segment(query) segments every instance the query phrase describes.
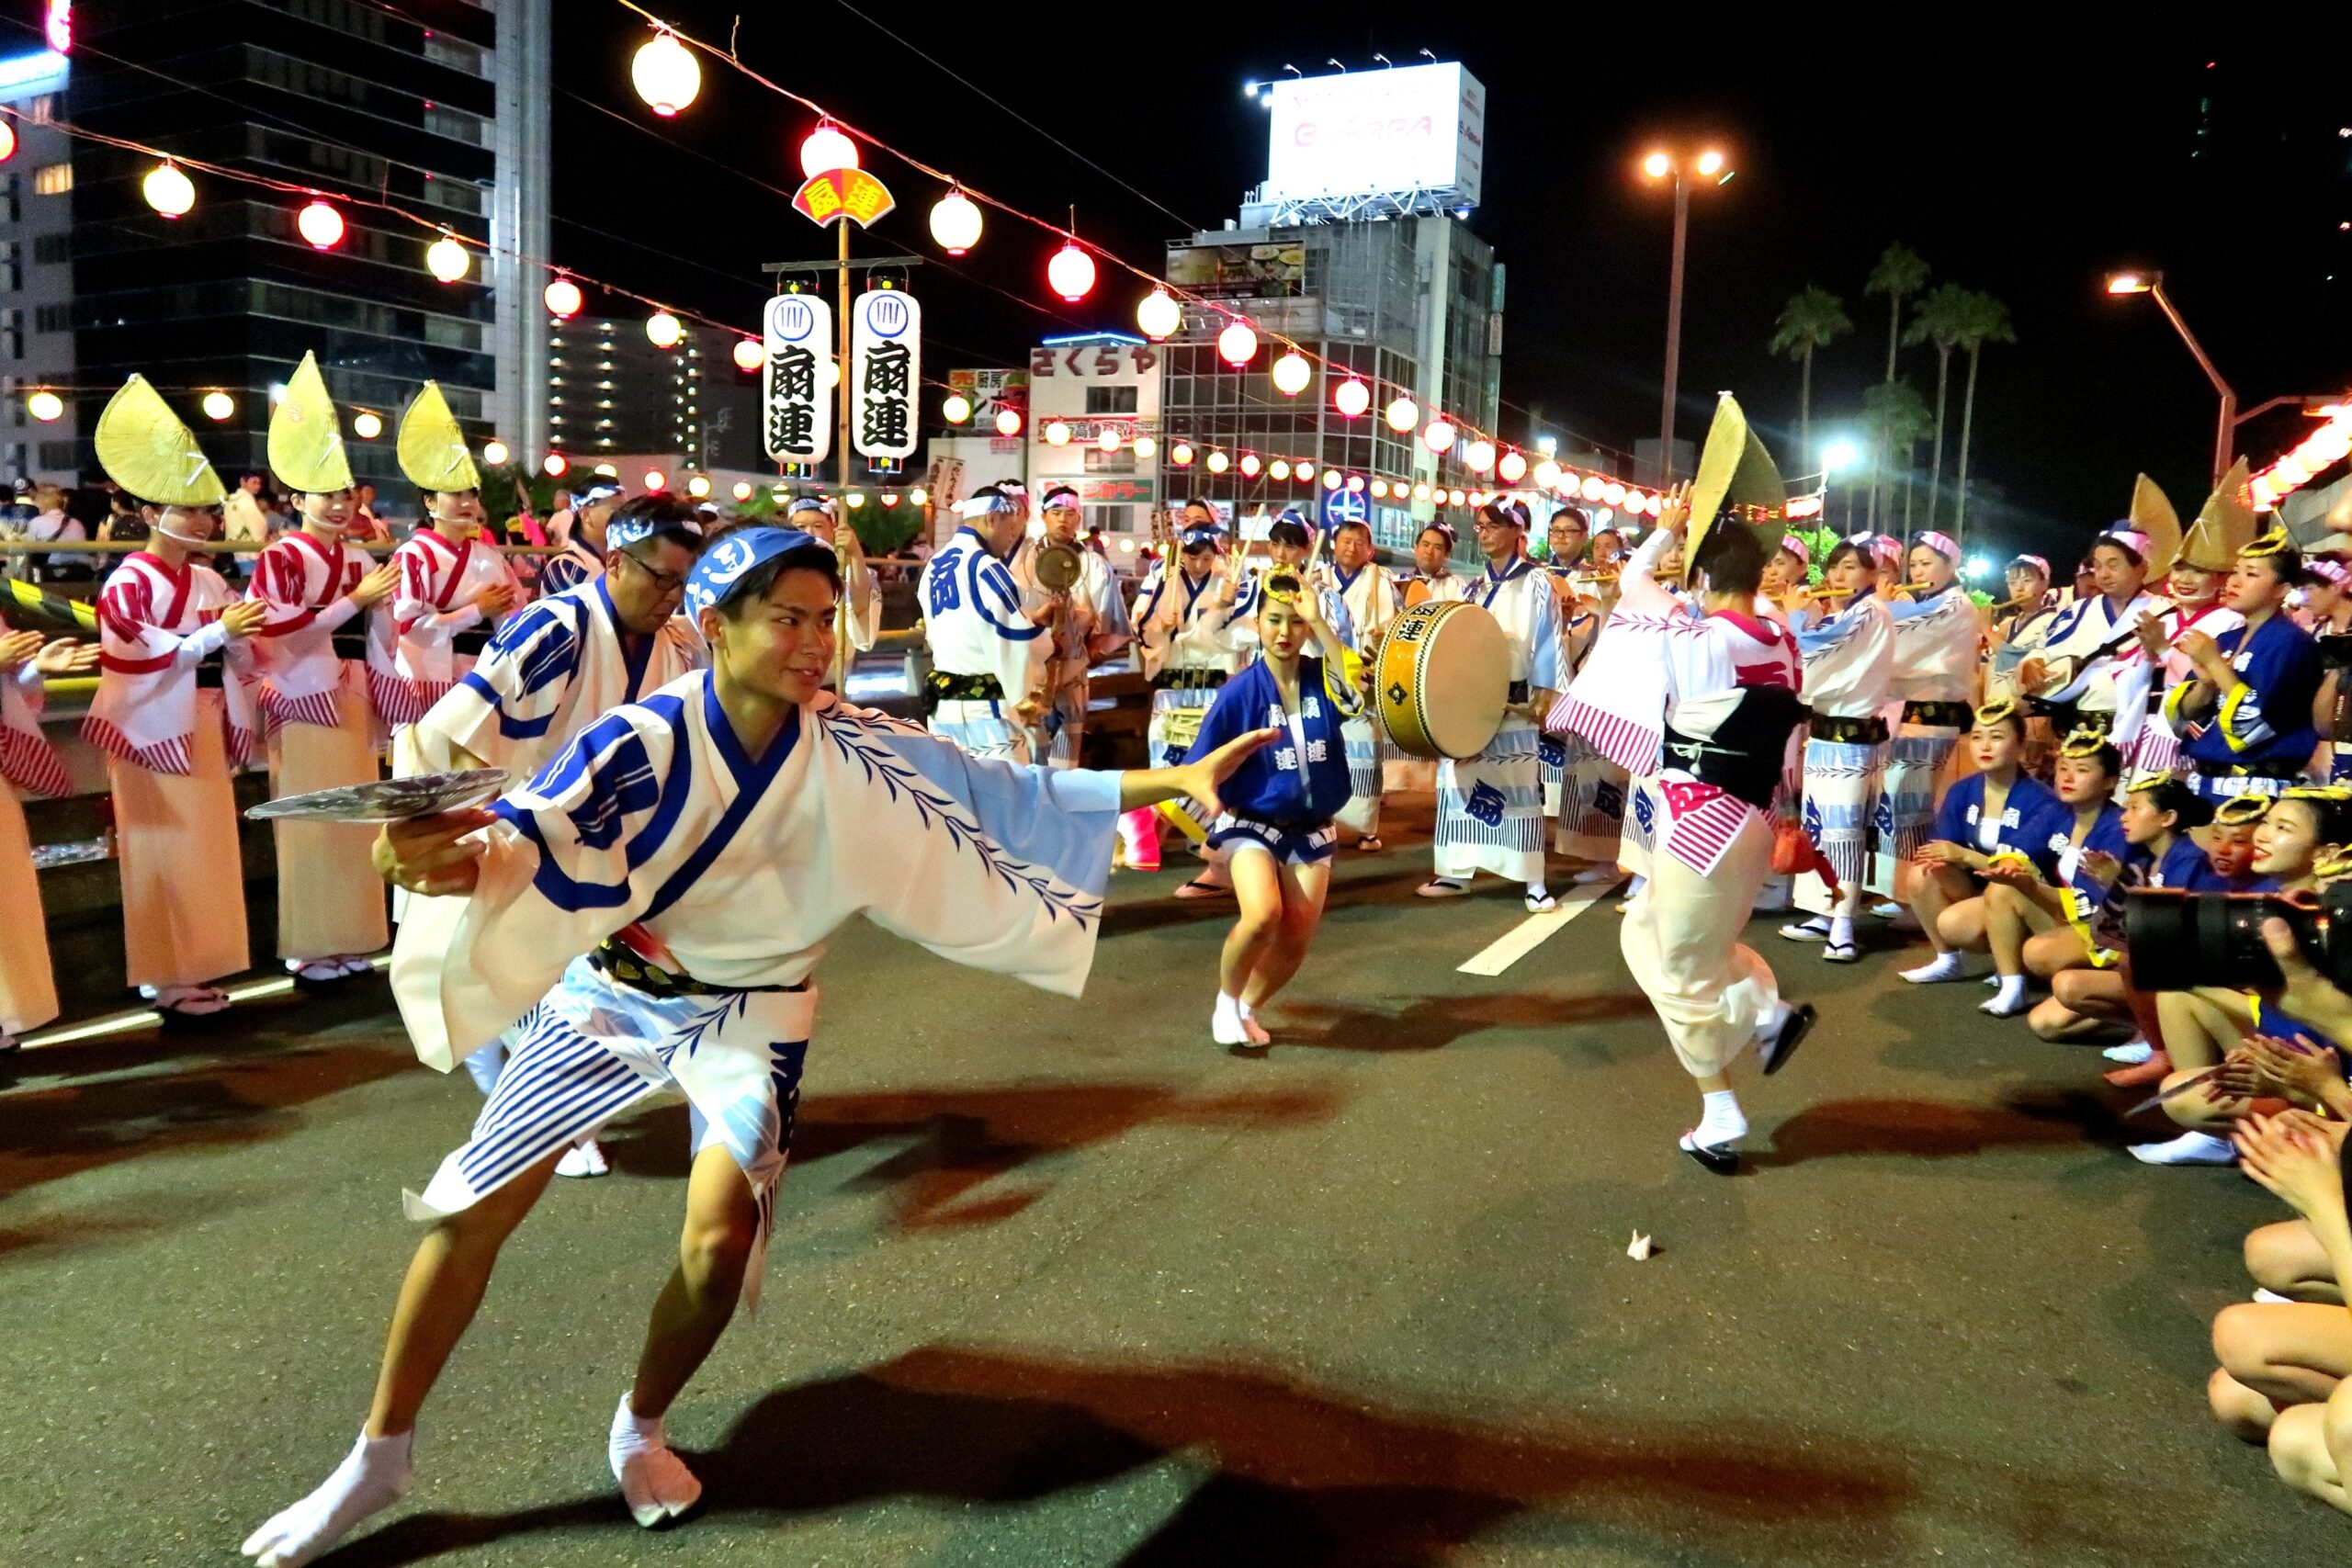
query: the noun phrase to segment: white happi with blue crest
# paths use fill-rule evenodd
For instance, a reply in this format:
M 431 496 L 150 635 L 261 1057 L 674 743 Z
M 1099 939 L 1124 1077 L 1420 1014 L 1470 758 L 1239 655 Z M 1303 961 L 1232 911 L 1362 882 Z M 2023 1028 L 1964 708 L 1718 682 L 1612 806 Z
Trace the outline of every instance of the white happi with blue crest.
M 1053 644 L 1023 611 L 1022 592 L 1008 566 L 974 527 L 962 526 L 928 563 L 921 580 L 919 596 L 934 671 L 955 677 L 994 682 L 996 694 L 943 699 L 930 716 L 931 732 L 947 737 L 977 755 L 1026 761 L 1029 755 L 1028 734 L 1014 717 L 1014 707 L 1043 687 Z
M 1482 869 L 1534 887 L 1544 882 L 1545 851 L 1538 728 L 1521 714 L 1508 714 L 1493 740 L 1475 758 L 1442 761 L 1438 771 L 1438 818 L 1435 836 L 1435 868 L 1439 877 L 1465 881 Z M 1498 571 L 1494 566 L 1466 581 L 1463 597 L 1493 614 L 1509 642 L 1514 703 L 1525 703 L 1532 690 L 1559 691 L 1563 685 L 1558 604 L 1548 577 L 1522 554 Z

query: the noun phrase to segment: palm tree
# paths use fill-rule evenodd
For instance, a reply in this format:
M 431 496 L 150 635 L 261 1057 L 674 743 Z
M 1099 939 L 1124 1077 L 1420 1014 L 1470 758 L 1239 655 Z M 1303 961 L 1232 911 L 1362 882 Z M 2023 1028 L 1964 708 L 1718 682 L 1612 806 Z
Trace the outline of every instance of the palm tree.
M 1958 342 L 1968 356 L 1968 372 L 1963 398 L 1963 417 L 1957 464 L 1955 536 L 1964 543 L 1964 523 L 1969 455 L 1973 423 L 1973 412 L 1982 347 L 1988 343 L 2015 344 L 2017 340 L 2006 305 L 1986 293 L 1973 293 Z
M 1899 380 L 1865 389 L 1862 418 L 1871 435 L 1873 450 L 1888 454 L 1888 471 L 1880 477 L 1892 483 L 1894 455 L 1900 454 L 1903 459 L 1902 472 L 1905 487 L 1907 534 L 1912 461 L 1917 444 L 1930 434 L 1934 424 L 1926 399 L 1907 382 Z M 1892 520 L 1892 499 L 1889 495 L 1888 517 Z M 1877 528 L 1875 518 L 1870 526 Z
M 1939 354 L 1928 527 L 1934 528 L 1939 507 L 1951 355 L 1958 344 L 1978 295 L 1948 281 L 1923 297 L 1902 340 L 1907 345 L 1931 344 Z
M 1815 350 L 1829 344 L 1837 336 L 1853 330 L 1838 297 L 1818 287 L 1811 285 L 1790 299 L 1778 320 L 1770 350 L 1776 354 L 1785 353 L 1801 366 L 1799 448 L 1795 468 L 1799 472 L 1810 471 L 1811 454 L 1809 423 L 1811 369 Z
M 1894 381 L 1903 300 L 1923 289 L 1930 272 L 1928 265 L 1907 246 L 1897 241 L 1887 247 L 1865 281 L 1865 295 L 1885 295 L 1890 299 L 1890 325 L 1884 381 L 1891 385 Z M 1871 495 L 1870 526 L 1876 528 L 1880 491 L 1874 487 Z M 1887 453 L 1881 470 L 1891 464 L 1892 453 Z

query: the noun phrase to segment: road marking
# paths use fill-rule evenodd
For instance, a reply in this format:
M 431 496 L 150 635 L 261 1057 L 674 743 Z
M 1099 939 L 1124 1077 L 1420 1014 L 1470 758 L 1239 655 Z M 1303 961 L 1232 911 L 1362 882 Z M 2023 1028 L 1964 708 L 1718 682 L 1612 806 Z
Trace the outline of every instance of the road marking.
M 153 1008 L 141 1008 L 101 1017 L 74 1026 L 31 1034 L 20 1040 L 21 1046 L 28 1051 L 161 1025 L 163 1016 Z M 294 989 L 295 981 L 289 976 L 262 980 L 225 988 L 232 1003 L 286 994 Z M 388 971 L 390 960 L 388 954 L 372 959 L 371 966 L 379 972 Z
M 1559 906 L 1554 911 L 1528 916 L 1521 923 L 1459 966 L 1457 972 L 1490 976 L 1498 976 L 1615 889 L 1618 882 L 1577 885 L 1568 891 L 1555 896 Z

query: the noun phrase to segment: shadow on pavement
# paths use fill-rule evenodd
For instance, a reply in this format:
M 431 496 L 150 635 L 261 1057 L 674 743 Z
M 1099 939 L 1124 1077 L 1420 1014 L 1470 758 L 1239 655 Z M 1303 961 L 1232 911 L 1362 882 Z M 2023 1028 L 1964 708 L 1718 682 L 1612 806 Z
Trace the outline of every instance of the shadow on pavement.
M 1996 1107 L 1917 1100 L 1860 1099 L 1822 1101 L 1798 1112 L 1774 1130 L 1770 1150 L 1751 1155 L 1747 1163 L 1757 1169 L 1797 1165 L 1809 1160 L 1851 1156 L 1901 1156 L 1917 1158 L 1957 1158 L 2000 1147 L 2082 1145 L 2086 1138 L 2094 1144 L 2122 1144 L 2127 1136 L 2113 1110 L 2088 1094 L 2069 1094 L 2041 1098 L 2018 1098 Z
M 1174 1514 L 1121 1560 L 1127 1563 L 1403 1564 L 1450 1562 L 1458 1548 L 1520 1514 L 1550 1515 L 1552 1534 L 1668 1546 L 1704 1542 L 1725 1562 L 1876 1562 L 1900 1558 L 1905 1515 L 1924 1502 L 1927 1478 L 1956 1461 L 1853 1443 L 1818 1459 L 1819 1437 L 1765 1419 L 1711 1424 L 1611 1421 L 1604 1429 L 1522 1432 L 1407 1411 L 1374 1408 L 1248 1367 L 1094 1368 L 957 1349 L 924 1348 L 857 1375 L 772 1393 L 742 1416 L 718 1450 L 689 1458 L 707 1485 L 703 1511 L 717 1515 L 817 1516 L 907 1497 L 1009 1505 L 1098 1488 L 1120 1476 L 1173 1460 L 1206 1472 Z M 411 1515 L 330 1559 L 339 1568 L 390 1568 L 532 1532 L 629 1529 L 616 1496 L 605 1495 L 499 1516 Z M 1969 1509 L 2001 1519 L 2020 1542 L 2072 1540 L 2101 1555 L 2120 1550 L 2067 1503 L 2113 1488 L 2090 1477 L 2022 1474 L 2006 1469 L 1956 1479 Z
M 1617 992 L 1569 995 L 1532 992 L 1515 992 L 1425 998 L 1394 1012 L 1327 1003 L 1278 1001 L 1267 1021 L 1277 1045 L 1372 1052 L 1435 1051 L 1488 1028 L 1558 1028 L 1648 1013 L 1653 1010 L 1639 993 Z M 1295 1022 L 1306 1027 L 1306 1036 L 1284 1025 Z
M 891 1190 L 894 1225 L 910 1230 L 976 1225 L 1008 1219 L 1045 1194 L 1045 1184 L 977 1199 L 967 1196 L 997 1179 L 1039 1160 L 1109 1141 L 1145 1124 L 1224 1130 L 1272 1129 L 1328 1121 L 1341 1109 L 1341 1097 L 1321 1089 L 1291 1089 L 1204 1095 L 1157 1085 L 1109 1083 L 808 1097 L 800 1104 L 791 1151 L 792 1165 L 808 1164 L 877 1141 L 913 1138 L 911 1145 L 861 1174 L 853 1185 Z M 634 1176 L 684 1178 L 689 1164 L 686 1111 L 671 1104 L 613 1124 L 600 1139 L 613 1166 Z

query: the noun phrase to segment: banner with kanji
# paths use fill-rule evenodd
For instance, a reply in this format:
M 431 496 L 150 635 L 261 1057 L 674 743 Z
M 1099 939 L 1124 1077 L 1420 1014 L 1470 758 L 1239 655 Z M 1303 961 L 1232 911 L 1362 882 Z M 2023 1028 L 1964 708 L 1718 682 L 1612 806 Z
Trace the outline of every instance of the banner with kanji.
M 821 462 L 830 454 L 833 423 L 832 380 L 834 326 L 831 307 L 813 294 L 785 294 L 771 299 L 763 315 L 763 332 L 766 357 L 763 381 L 763 448 L 776 461 L 805 464 Z
M 871 289 L 857 297 L 853 306 L 849 388 L 853 449 L 869 459 L 904 459 L 914 452 L 918 436 L 918 398 L 921 382 L 921 311 L 918 302 L 901 289 Z

